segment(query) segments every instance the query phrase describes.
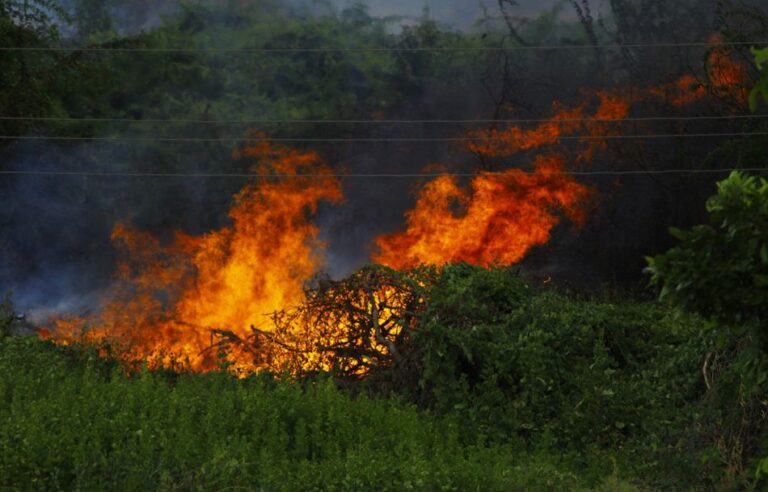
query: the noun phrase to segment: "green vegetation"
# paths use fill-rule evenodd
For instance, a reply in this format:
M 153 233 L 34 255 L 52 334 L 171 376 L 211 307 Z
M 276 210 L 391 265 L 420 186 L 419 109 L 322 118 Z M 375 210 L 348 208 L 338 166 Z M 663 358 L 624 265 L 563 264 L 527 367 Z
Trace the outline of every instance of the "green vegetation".
M 754 54 L 757 67 L 761 70 L 762 74 L 756 85 L 751 92 L 749 101 L 750 107 L 754 112 L 757 108 L 760 96 L 768 103 L 768 70 L 765 66 L 768 62 L 768 47 L 760 50 L 753 49 L 752 52 Z
M 768 458 L 757 459 L 765 454 L 767 428 L 764 408 L 768 399 L 768 340 L 766 336 L 768 310 L 768 179 L 749 177 L 736 172 L 718 185 L 718 193 L 707 201 L 710 223 L 694 227 L 690 231 L 672 230 L 681 243 L 666 253 L 649 259 L 649 270 L 655 282 L 662 285 L 661 296 L 691 311 L 698 312 L 712 321 L 717 342 L 705 360 L 703 368 L 709 391 L 709 427 L 723 438 L 718 444 L 720 454 L 730 470 L 756 469 L 758 478 L 763 480 L 768 469 Z
M 750 331 L 750 336 L 763 352 L 768 346 L 768 341 L 762 340 L 768 318 L 768 179 L 749 177 L 735 171 L 730 177 L 718 184 L 718 193 L 707 201 L 710 223 L 694 227 L 691 231 L 672 230 L 673 235 L 680 240 L 680 244 L 662 255 L 649 259 L 649 270 L 655 282 L 663 284 L 661 299 L 667 298 L 693 311 L 698 312 L 727 326 Z
M 265 378 L 238 380 L 226 374 L 174 375 L 144 372 L 130 377 L 106 361 L 33 339 L 13 338 L 0 344 L 0 488 L 91 490 L 206 490 L 242 487 L 252 490 L 577 490 L 586 484 L 563 460 L 540 454 L 527 455 L 522 448 L 463 440 L 467 425 L 454 418 L 439 418 L 394 399 L 378 400 L 361 395 L 352 399 L 327 382 L 284 383 Z M 609 484 L 620 484 L 615 477 L 608 477 Z M 635 490 L 624 483 L 625 490 Z
M 424 399 L 441 412 L 459 411 L 467 421 L 476 422 L 491 439 L 508 439 L 511 435 L 532 443 L 547 442 L 558 449 L 582 450 L 592 447 L 614 448 L 637 437 L 657 438 L 654 447 L 664 446 L 661 437 L 682 424 L 677 411 L 696 398 L 701 384 L 697 370 L 706 342 L 700 336 L 703 324 L 695 317 L 680 317 L 656 304 L 579 302 L 551 292 L 535 292 L 508 272 L 459 265 L 447 267 L 430 296 L 424 324 L 415 334 L 414 343 L 424 355 L 422 385 L 426 387 Z
M 0 346 L 0 485 L 85 489 L 216 489 L 234 486 L 268 490 L 324 489 L 565 490 L 598 487 L 608 490 L 636 490 L 628 483 L 642 483 L 651 488 L 678 489 L 697 485 L 703 471 L 696 458 L 707 450 L 697 449 L 692 432 L 704 388 L 698 367 L 709 346 L 700 319 L 688 316 L 677 317 L 657 304 L 613 304 L 570 300 L 553 292 L 537 292 L 503 269 L 490 270 L 460 265 L 445 268 L 430 291 L 428 308 L 420 319 L 410 355 L 417 358 L 417 381 L 383 397 L 372 387 L 348 394 L 322 378 L 283 383 L 266 375 L 238 380 L 227 374 L 126 373 L 114 360 L 98 358 L 95 347 L 59 347 L 33 339 L 8 338 Z

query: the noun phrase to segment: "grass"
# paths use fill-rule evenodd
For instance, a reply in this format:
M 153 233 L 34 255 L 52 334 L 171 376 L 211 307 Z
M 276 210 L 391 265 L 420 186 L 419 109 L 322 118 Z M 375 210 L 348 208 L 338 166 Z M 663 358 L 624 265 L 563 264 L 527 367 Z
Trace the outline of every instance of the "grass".
M 257 377 L 239 381 L 225 374 L 187 374 L 174 376 L 145 372 L 132 376 L 104 361 L 30 338 L 8 338 L 0 342 L 0 489 L 132 490 L 362 490 L 581 490 L 587 483 L 552 455 L 530 454 L 511 445 L 487 446 L 478 438 L 478 443 L 460 442 L 460 423 L 450 418 L 439 418 L 396 399 L 351 398 L 326 381 L 303 385 Z M 621 481 L 622 490 L 636 490 Z

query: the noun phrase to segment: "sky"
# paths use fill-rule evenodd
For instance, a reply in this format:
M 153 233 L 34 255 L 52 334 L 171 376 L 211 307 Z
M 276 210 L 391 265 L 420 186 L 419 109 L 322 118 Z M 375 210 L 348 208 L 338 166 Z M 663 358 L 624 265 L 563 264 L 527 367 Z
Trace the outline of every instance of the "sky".
M 497 0 L 363 0 L 370 8 L 370 13 L 375 16 L 392 16 L 396 15 L 410 17 L 420 17 L 426 5 L 431 17 L 441 23 L 450 24 L 462 29 L 471 28 L 477 20 L 483 16 L 483 4 L 491 17 L 500 15 Z M 524 16 L 534 16 L 539 12 L 550 9 L 563 0 L 520 0 L 514 14 Z M 351 0 L 333 0 L 338 7 L 343 7 L 351 3 Z
M 444 26 L 450 26 L 464 31 L 472 29 L 478 20 L 484 17 L 484 8 L 489 16 L 497 18 L 501 22 L 498 0 L 282 0 L 291 5 L 317 5 L 317 12 L 324 12 L 329 3 L 339 10 L 354 3 L 362 3 L 368 5 L 370 14 L 375 17 L 399 16 L 404 18 L 403 25 L 411 23 L 422 16 L 426 6 L 431 18 Z M 150 29 L 159 23 L 161 16 L 175 11 L 182 0 L 124 0 L 113 3 L 122 6 L 113 11 L 120 30 L 124 33 L 145 29 Z M 542 12 L 551 9 L 558 4 L 566 3 L 568 0 L 517 0 L 518 5 L 511 13 L 516 16 L 535 18 Z M 74 0 L 60 0 L 70 12 L 74 13 Z M 563 17 L 573 16 L 571 7 L 565 7 L 560 14 Z M 592 4 L 600 5 L 608 0 L 593 0 Z M 245 0 L 255 2 L 260 0 Z

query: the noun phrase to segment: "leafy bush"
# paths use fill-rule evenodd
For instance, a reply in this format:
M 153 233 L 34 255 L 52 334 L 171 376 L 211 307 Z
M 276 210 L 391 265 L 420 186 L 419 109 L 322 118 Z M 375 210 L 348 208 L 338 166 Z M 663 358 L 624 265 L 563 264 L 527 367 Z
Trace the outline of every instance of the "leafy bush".
M 768 353 L 768 339 L 765 328 L 768 321 L 768 180 L 751 177 L 735 172 L 718 184 L 718 192 L 707 201 L 710 223 L 694 227 L 689 232 L 673 229 L 673 233 L 681 243 L 664 254 L 649 259 L 648 271 L 652 276 L 654 282 L 662 286 L 661 298 L 670 300 L 692 311 L 700 313 L 719 322 L 737 335 L 747 335 L 751 341 L 753 370 L 758 370 L 756 384 L 768 383 L 768 371 L 758 368 L 762 354 Z
M 752 49 L 758 69 L 763 71 L 762 76 L 750 94 L 749 103 L 750 107 L 754 112 L 757 108 L 758 102 L 760 95 L 768 103 L 768 70 L 764 69 L 764 65 L 768 63 L 768 47 L 761 50 Z
M 690 309 L 732 324 L 750 324 L 765 319 L 768 312 L 768 181 L 734 172 L 729 178 L 719 183 L 717 194 L 709 199 L 706 206 L 710 216 L 710 223 L 698 226 L 689 231 L 673 229 L 672 233 L 682 242 L 666 253 L 650 259 L 648 271 L 653 275 L 654 282 L 662 284 L 661 297 L 671 299 Z
M 536 292 L 504 269 L 486 270 L 465 265 L 447 266 L 430 294 L 424 319 L 413 340 L 423 354 L 422 386 L 425 400 L 440 413 L 457 412 L 476 424 L 491 440 L 520 438 L 529 443 L 548 442 L 561 448 L 580 449 L 615 446 L 639 436 L 658 446 L 677 420 L 686 418 L 679 410 L 695 399 L 703 387 L 698 368 L 705 351 L 706 340 L 698 336 L 703 323 L 695 316 L 675 317 L 659 305 L 628 303 L 620 306 L 595 302 L 578 302 L 550 292 Z
M 398 398 L 379 399 L 360 392 L 354 398 L 318 376 L 302 381 L 280 381 L 265 375 L 238 380 L 226 374 L 181 374 L 158 371 L 128 375 L 115 361 L 103 358 L 109 347 L 60 347 L 32 339 L 10 338 L 0 345 L 0 488 L 22 487 L 84 489 L 177 489 L 242 487 L 271 490 L 441 489 L 448 490 L 575 490 L 607 480 L 600 490 L 638 490 L 618 477 L 642 477 L 644 482 L 665 489 L 683 489 L 697 483 L 696 440 L 687 439 L 703 389 L 698 365 L 712 344 L 699 335 L 703 322 L 695 316 L 676 315 L 659 304 L 624 303 L 620 305 L 572 300 L 555 293 L 536 291 L 507 271 L 453 264 L 431 277 L 408 344 L 400 348 L 411 363 L 394 367 L 414 372 Z
M 730 177 L 718 184 L 718 193 L 708 200 L 709 223 L 695 227 L 688 231 L 672 230 L 681 243 L 664 254 L 649 259 L 648 271 L 656 284 L 661 285 L 661 298 L 669 300 L 686 309 L 703 314 L 715 323 L 718 344 L 706 357 L 703 368 L 709 390 L 705 407 L 706 416 L 700 423 L 703 438 L 710 440 L 710 460 L 720 465 L 721 483 L 751 483 L 746 471 L 754 468 L 756 458 L 764 453 L 768 424 L 765 411 L 766 391 L 768 387 L 768 275 L 768 181 L 734 172 Z M 768 472 L 768 459 L 763 459 L 758 466 L 759 473 Z

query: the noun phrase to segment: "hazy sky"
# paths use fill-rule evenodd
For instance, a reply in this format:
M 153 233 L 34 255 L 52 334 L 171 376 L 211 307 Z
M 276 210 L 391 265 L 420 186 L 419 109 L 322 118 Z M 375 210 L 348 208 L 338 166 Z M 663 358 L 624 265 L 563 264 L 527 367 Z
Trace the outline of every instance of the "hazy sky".
M 429 7 L 430 16 L 439 22 L 452 24 L 462 28 L 467 28 L 472 26 L 476 20 L 482 16 L 482 4 L 484 4 L 490 15 L 496 16 L 500 14 L 497 0 L 363 0 L 370 8 L 370 13 L 375 16 L 399 15 L 413 17 L 417 17 L 421 15 L 425 5 Z M 520 5 L 515 11 L 516 15 L 535 16 L 537 12 L 549 9 L 563 0 L 518 0 Z M 352 0 L 333 0 L 340 7 L 350 4 Z

